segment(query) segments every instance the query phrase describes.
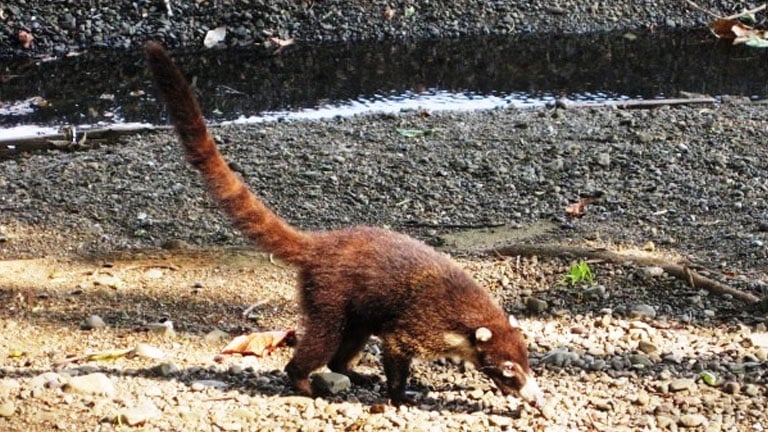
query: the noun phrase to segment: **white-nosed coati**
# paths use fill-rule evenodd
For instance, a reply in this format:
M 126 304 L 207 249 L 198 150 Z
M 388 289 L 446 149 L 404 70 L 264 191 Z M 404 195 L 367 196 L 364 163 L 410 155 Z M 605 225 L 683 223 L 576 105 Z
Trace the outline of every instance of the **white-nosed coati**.
M 359 383 L 369 382 L 370 378 L 353 372 L 350 367 L 370 336 L 375 334 L 382 340 L 383 362 L 389 397 L 394 404 L 406 402 L 405 388 L 413 357 L 458 356 L 472 363 L 492 379 L 505 394 L 514 393 L 536 406 L 541 406 L 543 398 L 529 367 L 525 339 L 514 318 L 510 317 L 456 264 L 443 254 L 408 236 L 382 229 L 364 226 L 328 232 L 304 232 L 291 226 L 265 206 L 230 168 L 219 152 L 207 128 L 192 89 L 161 45 L 150 41 L 145 47 L 149 65 L 189 161 L 201 174 L 210 193 L 239 230 L 263 250 L 297 267 L 304 331 L 285 370 L 297 391 L 312 396 L 308 374 L 325 365 Z

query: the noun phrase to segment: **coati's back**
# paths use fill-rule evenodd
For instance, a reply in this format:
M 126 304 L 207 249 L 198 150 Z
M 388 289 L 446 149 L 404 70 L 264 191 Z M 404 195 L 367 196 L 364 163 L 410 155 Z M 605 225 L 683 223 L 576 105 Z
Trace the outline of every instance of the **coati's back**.
M 423 243 L 404 235 L 377 228 L 359 227 L 327 232 L 304 232 L 289 225 L 254 195 L 221 156 L 207 128 L 194 93 L 181 73 L 161 46 L 151 42 L 146 45 L 147 58 L 158 88 L 166 101 L 169 113 L 189 161 L 200 173 L 209 192 L 238 229 L 262 249 L 297 267 L 305 331 L 286 370 L 296 390 L 307 395 L 313 394 L 308 378 L 311 372 L 326 364 L 333 371 L 348 375 L 357 384 L 367 383 L 371 379 L 350 369 L 371 334 L 380 335 L 383 346 L 383 361 L 389 395 L 394 403 L 406 403 L 405 388 L 412 358 L 456 355 L 474 363 L 506 393 L 515 392 L 533 404 L 542 404 L 542 397 L 528 365 L 526 341 L 515 320 L 504 313 L 485 291 L 452 261 Z

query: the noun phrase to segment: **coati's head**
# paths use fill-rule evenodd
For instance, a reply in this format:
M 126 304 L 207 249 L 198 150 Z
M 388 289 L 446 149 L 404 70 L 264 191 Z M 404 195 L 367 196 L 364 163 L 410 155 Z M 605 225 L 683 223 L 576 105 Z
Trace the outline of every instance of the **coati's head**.
M 516 319 L 510 315 L 508 322 L 492 327 L 478 327 L 474 333 L 474 341 L 476 361 L 478 369 L 491 378 L 499 389 L 505 394 L 514 394 L 525 400 L 533 406 L 541 409 L 544 404 L 544 398 L 529 366 L 527 345 L 524 336 Z

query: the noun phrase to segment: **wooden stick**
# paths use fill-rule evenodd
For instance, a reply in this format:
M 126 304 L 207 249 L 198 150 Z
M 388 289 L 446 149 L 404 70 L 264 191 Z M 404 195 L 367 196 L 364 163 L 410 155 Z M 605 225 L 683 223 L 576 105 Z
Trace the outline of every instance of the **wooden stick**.
M 611 107 L 628 108 L 653 108 L 661 106 L 683 105 L 706 104 L 714 104 L 717 100 L 712 97 L 702 97 L 698 98 L 683 98 L 661 99 L 618 100 L 585 103 L 579 102 L 574 102 L 567 99 L 557 99 L 556 106 L 568 109 L 577 108 Z
M 669 262 L 659 258 L 641 256 L 616 252 L 605 249 L 591 249 L 559 245 L 544 245 L 514 244 L 485 251 L 484 253 L 488 255 L 519 256 L 540 256 L 564 258 L 574 258 L 597 259 L 619 264 L 630 262 L 636 265 L 661 267 L 667 273 L 688 283 L 691 287 L 703 289 L 719 295 L 729 295 L 736 299 L 749 304 L 757 303 L 762 300 L 758 297 L 701 275 L 688 266 Z

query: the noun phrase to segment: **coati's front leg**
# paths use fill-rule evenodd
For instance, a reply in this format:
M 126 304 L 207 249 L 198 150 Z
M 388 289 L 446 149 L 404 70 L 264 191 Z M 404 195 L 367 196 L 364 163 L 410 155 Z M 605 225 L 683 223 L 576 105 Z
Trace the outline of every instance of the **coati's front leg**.
M 410 371 L 410 367 L 413 356 L 407 353 L 402 352 L 400 348 L 393 343 L 388 343 L 386 340 L 382 355 L 383 365 L 387 381 L 388 395 L 392 404 L 397 406 L 405 404 L 408 405 L 414 405 L 416 401 L 405 395 L 405 390 Z
M 306 396 L 314 396 L 309 379 L 310 373 L 328 363 L 340 345 L 341 335 L 340 331 L 330 324 L 327 317 L 307 317 L 305 323 L 305 330 L 304 335 L 300 337 L 294 351 L 291 361 L 286 365 L 285 370 L 292 384 L 296 391 Z

